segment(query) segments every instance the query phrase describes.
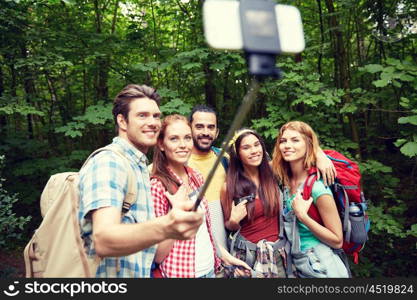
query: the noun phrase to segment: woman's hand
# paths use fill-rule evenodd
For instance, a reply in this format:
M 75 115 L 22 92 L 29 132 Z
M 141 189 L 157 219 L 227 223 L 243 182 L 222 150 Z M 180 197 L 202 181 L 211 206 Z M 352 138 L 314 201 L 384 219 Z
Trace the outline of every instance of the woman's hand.
M 247 209 L 246 206 L 247 200 L 245 200 L 239 203 L 240 204 L 235 205 L 234 200 L 232 203 L 232 207 L 230 219 L 234 222 L 238 224 L 239 224 L 242 219 L 246 217 L 247 213 Z
M 297 218 L 301 221 L 306 217 L 309 215 L 307 213 L 313 201 L 313 199 L 311 196 L 308 200 L 304 200 L 302 197 L 301 192 L 299 189 L 293 201 L 292 202 L 292 208 Z
M 251 268 L 243 261 L 233 256 L 221 246 L 219 245 L 220 246 L 221 254 L 221 259 L 225 266 L 235 266 L 234 275 L 236 277 L 246 277 L 250 276 L 251 272 Z
M 179 206 L 182 206 L 182 203 L 189 201 L 188 195 L 186 187 L 185 187 L 183 183 L 178 189 L 176 193 L 172 195 L 168 192 L 169 191 L 165 192 L 165 195 L 169 201 L 173 209 Z
M 319 180 L 322 177 L 325 185 L 328 186 L 334 183 L 335 178 L 337 174 L 336 170 L 332 162 L 322 150 L 320 149 L 317 153 L 317 163 L 316 161 L 318 172 L 317 176 Z

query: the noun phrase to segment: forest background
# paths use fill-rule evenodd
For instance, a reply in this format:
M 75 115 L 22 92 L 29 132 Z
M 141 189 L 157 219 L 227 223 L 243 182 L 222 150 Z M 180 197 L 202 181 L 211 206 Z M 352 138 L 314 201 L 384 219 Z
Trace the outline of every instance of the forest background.
M 113 97 L 128 83 L 147 84 L 157 88 L 163 99 L 161 110 L 166 114 L 173 113 L 188 114 L 192 106 L 199 103 L 207 103 L 219 112 L 220 144 L 248 88 L 249 79 L 243 53 L 212 50 L 205 44 L 202 21 L 202 0 L 135 0 L 129 1 L 107 0 L 0 0 L 0 246 L 2 257 L 13 257 L 21 262 L 22 248 L 40 223 L 39 196 L 50 175 L 61 171 L 77 170 L 91 151 L 110 142 L 115 133 L 111 111 Z M 302 15 L 307 48 L 301 55 L 277 57 L 277 64 L 284 73 L 284 78 L 264 81 L 255 105 L 244 124 L 259 131 L 266 140 L 271 153 L 278 128 L 287 121 L 298 119 L 309 123 L 318 132 L 323 148 L 336 149 L 359 163 L 363 177 L 363 189 L 368 200 L 369 214 L 372 221 L 369 240 L 361 255 L 359 264 L 352 267 L 355 277 L 382 277 L 417 276 L 417 78 L 416 47 L 417 17 L 416 2 L 411 0 L 317 0 L 313 1 L 280 1 L 298 7 Z M 0 262 L 0 277 L 22 275 L 4 260 Z

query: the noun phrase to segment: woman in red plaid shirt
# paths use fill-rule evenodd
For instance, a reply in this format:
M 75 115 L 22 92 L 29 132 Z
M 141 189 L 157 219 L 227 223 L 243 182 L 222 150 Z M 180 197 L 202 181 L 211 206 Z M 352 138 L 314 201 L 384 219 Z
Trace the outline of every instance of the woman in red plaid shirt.
M 187 161 L 191 154 L 193 143 L 191 128 L 187 119 L 183 116 L 174 114 L 166 117 L 163 121 L 157 144 L 154 149 L 153 164 L 151 178 L 151 192 L 154 202 L 155 217 L 166 215 L 170 209 L 185 199 L 195 201 L 197 197 L 199 188 L 204 184 L 203 176 L 195 170 L 186 166 Z M 196 278 L 213 278 L 216 270 L 220 265 L 220 260 L 216 253 L 216 247 L 211 228 L 210 216 L 206 199 L 202 200 L 199 209 L 205 216 L 205 220 L 199 229 L 195 237 L 189 240 L 167 240 L 160 243 L 155 256 L 155 260 L 163 277 L 170 277 L 183 278 L 187 277 Z M 229 254 L 224 248 L 220 247 L 221 257 L 226 264 L 238 265 L 250 269 L 247 265 Z

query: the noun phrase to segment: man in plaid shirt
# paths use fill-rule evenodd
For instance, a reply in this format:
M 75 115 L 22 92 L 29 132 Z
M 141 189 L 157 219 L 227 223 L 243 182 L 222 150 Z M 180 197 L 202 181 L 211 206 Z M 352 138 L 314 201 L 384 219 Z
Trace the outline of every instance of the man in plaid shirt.
M 122 217 L 122 206 L 127 192 L 128 174 L 123 159 L 111 151 L 103 151 L 94 156 L 80 172 L 80 201 L 79 216 L 82 236 L 84 240 L 87 254 L 92 255 L 96 254 L 102 258 L 96 273 L 96 277 L 150 277 L 151 269 L 156 249 L 155 245 L 164 240 L 171 239 L 183 240 L 194 237 L 203 220 L 202 212 L 192 212 L 193 202 L 185 202 L 181 207 L 171 210 L 167 215 L 155 218 L 153 204 L 150 192 L 150 185 L 146 154 L 148 149 L 156 144 L 161 125 L 159 105 L 160 98 L 153 88 L 143 85 L 127 85 L 115 98 L 113 108 L 113 114 L 118 135 L 113 141 L 112 146 L 117 147 L 126 156 L 137 177 L 137 199 L 128 212 Z

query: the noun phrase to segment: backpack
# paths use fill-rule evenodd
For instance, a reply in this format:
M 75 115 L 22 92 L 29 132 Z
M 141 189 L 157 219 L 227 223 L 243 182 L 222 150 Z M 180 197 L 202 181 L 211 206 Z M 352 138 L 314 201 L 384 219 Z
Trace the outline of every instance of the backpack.
M 277 273 L 281 276 L 285 276 L 289 278 L 295 278 L 291 254 L 291 246 L 284 229 L 283 203 L 281 194 L 280 198 L 278 218 L 279 230 L 277 240 L 272 245 L 273 251 L 267 253 L 259 247 L 262 243 L 260 245 L 253 243 L 240 234 L 240 229 L 234 232 L 230 232 L 228 236 L 227 243 L 228 250 L 231 255 L 236 257 L 236 253 L 240 252 L 239 259 L 244 260 L 252 269 L 250 277 L 255 278 L 261 278 L 265 277 L 263 273 L 268 269 L 269 275 L 272 275 L 273 270 L 281 270 Z M 234 278 L 233 272 L 234 268 L 233 266 L 226 269 L 226 278 Z M 270 258 L 276 259 L 275 264 L 279 266 L 277 269 L 273 266 L 269 265 L 270 261 Z M 282 265 L 281 267 L 279 259 L 282 259 Z M 285 273 L 283 275 L 281 268 Z
M 227 173 L 228 167 L 229 162 L 227 157 L 225 156 L 224 155 L 221 159 L 221 163 L 226 173 Z M 219 156 L 219 155 L 221 151 L 221 149 L 213 146 L 212 145 L 211 150 L 217 155 L 215 156 Z
M 52 175 L 48 181 L 41 195 L 40 202 L 41 213 L 43 220 L 24 249 L 24 258 L 27 278 L 72 277 L 95 277 L 97 268 L 101 260 L 98 256 L 92 257 L 87 256 L 84 247 L 84 243 L 81 237 L 80 227 L 78 218 L 79 204 L 79 172 L 65 172 Z M 135 176 L 134 172 L 127 159 L 117 146 L 108 145 L 93 152 L 84 163 L 82 167 L 96 154 L 102 151 L 111 151 L 121 157 L 125 162 L 128 172 L 128 190 L 123 205 L 123 213 L 127 212 L 136 199 L 137 189 Z
M 337 176 L 334 184 L 330 186 L 338 211 L 342 223 L 344 240 L 342 248 L 346 254 L 353 256 L 354 263 L 358 264 L 359 253 L 363 248 L 368 238 L 368 232 L 370 228 L 370 221 L 366 212 L 367 206 L 360 184 L 361 176 L 358 165 L 338 152 L 333 150 L 324 150 L 324 153 L 332 160 L 337 172 Z M 317 168 L 310 168 L 308 176 L 304 184 L 303 195 L 303 199 L 309 199 L 312 191 L 313 185 L 317 178 Z M 322 225 L 323 223 L 318 210 L 313 203 L 308 211 L 308 215 Z

